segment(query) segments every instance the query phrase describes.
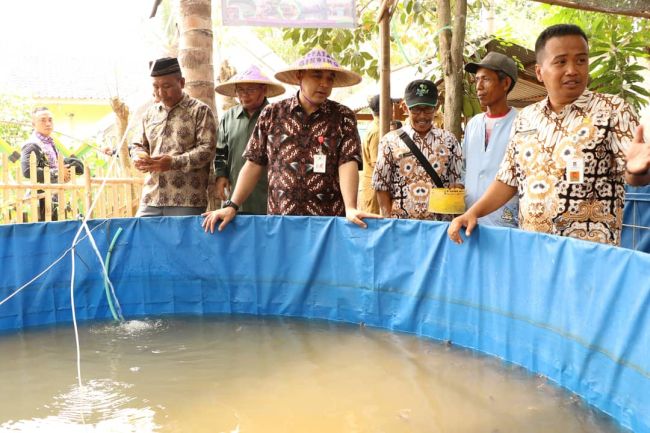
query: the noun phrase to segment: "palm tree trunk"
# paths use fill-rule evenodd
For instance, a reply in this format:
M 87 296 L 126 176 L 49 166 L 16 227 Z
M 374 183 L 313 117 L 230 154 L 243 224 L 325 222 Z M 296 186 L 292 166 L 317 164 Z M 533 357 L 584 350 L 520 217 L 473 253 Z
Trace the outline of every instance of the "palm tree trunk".
M 213 36 L 211 14 L 211 0 L 179 0 L 180 17 L 179 22 L 180 37 L 179 46 L 179 61 L 186 81 L 185 88 L 188 94 L 206 103 L 215 112 L 214 73 L 212 59 Z
M 213 38 L 211 11 L 211 0 L 179 0 L 179 30 L 180 34 L 179 43 L 179 61 L 185 80 L 185 90 L 191 96 L 207 104 L 211 109 L 216 118 L 216 109 L 214 85 L 213 52 L 212 54 Z M 208 197 L 208 210 L 216 209 L 220 203 L 216 196 L 214 166 L 211 162 L 211 173 L 206 193 Z

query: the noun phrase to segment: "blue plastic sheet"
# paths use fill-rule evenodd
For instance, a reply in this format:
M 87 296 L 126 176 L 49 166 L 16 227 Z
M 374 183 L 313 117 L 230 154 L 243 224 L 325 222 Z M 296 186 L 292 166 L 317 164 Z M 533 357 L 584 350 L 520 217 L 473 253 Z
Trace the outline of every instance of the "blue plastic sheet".
M 628 186 L 626 189 L 624 216 L 623 222 L 624 226 L 621 241 L 621 246 L 649 253 L 650 253 L 650 186 L 640 187 L 632 187 Z
M 545 376 L 583 397 L 586 401 L 616 418 L 622 425 L 640 433 L 650 432 L 650 255 L 626 249 L 510 229 L 480 227 L 463 246 L 455 245 L 446 238 L 446 223 L 389 220 L 371 221 L 365 231 L 339 218 L 239 216 L 222 234 L 204 234 L 199 217 L 130 219 L 89 222 L 100 250 L 104 255 L 118 227 L 124 228 L 113 253 L 110 274 L 126 318 L 172 314 L 236 313 L 297 316 L 360 323 L 445 340 L 508 360 Z M 0 307 L 0 330 L 71 321 L 70 290 L 71 259 L 68 250 L 80 222 L 0 226 L 0 300 L 63 255 L 62 259 L 46 275 Z M 75 306 L 79 320 L 110 319 L 98 262 L 86 238 L 76 246 Z

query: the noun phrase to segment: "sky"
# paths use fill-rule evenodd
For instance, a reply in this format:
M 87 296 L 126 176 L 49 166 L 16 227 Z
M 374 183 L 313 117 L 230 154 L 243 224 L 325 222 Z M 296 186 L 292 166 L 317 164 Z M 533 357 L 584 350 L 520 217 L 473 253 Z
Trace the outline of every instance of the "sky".
M 89 73 L 96 75 L 103 88 L 111 87 L 112 94 L 120 87 L 126 88 L 126 77 L 141 76 L 146 80 L 148 60 L 162 56 L 160 45 L 156 35 L 161 23 L 149 19 L 153 0 L 21 0 L 16 1 L 4 1 L 0 3 L 0 54 L 3 59 L 0 71 L 0 85 L 16 82 L 16 75 L 27 77 L 20 84 L 29 87 L 30 81 L 43 82 L 42 75 L 29 80 L 29 67 L 39 68 L 40 74 L 46 74 L 50 70 L 59 74 L 63 71 L 73 83 L 78 72 L 80 85 L 93 84 L 88 78 Z
M 144 36 L 148 29 L 147 23 L 153 0 L 20 0 L 18 1 L 3 1 L 0 7 L 0 39 L 4 50 L 13 47 L 28 52 L 40 52 L 45 50 L 62 54 L 75 50 L 90 51 L 100 51 L 108 55 L 114 55 L 122 50 L 130 48 L 128 42 L 133 40 L 133 36 Z

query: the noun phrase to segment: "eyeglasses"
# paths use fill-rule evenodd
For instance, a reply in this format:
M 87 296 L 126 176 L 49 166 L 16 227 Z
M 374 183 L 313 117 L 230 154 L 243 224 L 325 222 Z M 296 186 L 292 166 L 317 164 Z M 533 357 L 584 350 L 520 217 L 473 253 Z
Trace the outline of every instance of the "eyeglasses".
M 413 114 L 418 115 L 423 114 L 430 115 L 434 113 L 435 109 L 434 107 L 416 107 L 418 106 L 409 109 L 409 111 Z
M 249 95 L 253 94 L 262 90 L 262 86 L 256 86 L 254 87 L 246 87 L 248 88 L 236 87 L 235 89 L 235 93 L 241 95 Z

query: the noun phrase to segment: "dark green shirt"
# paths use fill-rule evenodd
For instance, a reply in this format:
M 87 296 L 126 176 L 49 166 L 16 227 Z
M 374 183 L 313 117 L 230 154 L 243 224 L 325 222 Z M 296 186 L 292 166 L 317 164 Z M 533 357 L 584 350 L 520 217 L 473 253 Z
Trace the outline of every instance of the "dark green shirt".
M 217 147 L 217 155 L 215 159 L 215 167 L 216 175 L 228 177 L 234 191 L 239 174 L 246 160 L 242 156 L 261 111 L 268 104 L 268 100 L 265 99 L 261 107 L 249 118 L 247 113 L 240 104 L 228 110 L 221 118 L 218 132 Z M 263 173 L 253 192 L 244 203 L 240 204 L 240 213 L 245 213 L 263 215 L 267 213 L 268 180 L 266 166 Z

